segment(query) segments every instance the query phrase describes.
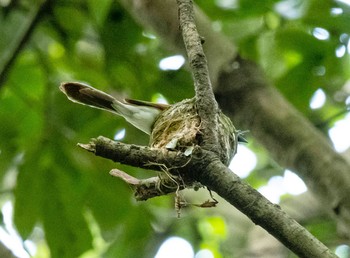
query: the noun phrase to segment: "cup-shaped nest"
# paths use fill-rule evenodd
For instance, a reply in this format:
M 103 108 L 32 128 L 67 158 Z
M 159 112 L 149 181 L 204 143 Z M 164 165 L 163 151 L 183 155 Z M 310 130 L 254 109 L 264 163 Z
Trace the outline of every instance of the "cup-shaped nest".
M 156 120 L 153 126 L 150 141 L 150 146 L 156 148 L 163 148 L 177 150 L 184 152 L 190 153 L 190 151 L 195 145 L 202 146 L 203 144 L 203 132 L 206 131 L 201 128 L 201 120 L 197 111 L 194 98 L 190 99 L 187 99 L 172 105 L 161 113 Z M 220 110 L 217 116 L 217 125 L 220 150 L 219 156 L 221 161 L 225 164 L 228 165 L 233 156 L 236 152 L 237 146 L 237 137 L 238 133 L 229 118 L 228 118 Z

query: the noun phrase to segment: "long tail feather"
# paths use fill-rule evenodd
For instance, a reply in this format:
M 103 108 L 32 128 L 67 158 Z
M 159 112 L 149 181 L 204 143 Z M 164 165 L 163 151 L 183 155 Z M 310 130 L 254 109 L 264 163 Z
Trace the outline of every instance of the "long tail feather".
M 113 97 L 103 92 L 85 84 L 80 83 L 76 82 L 69 82 L 67 83 L 62 83 L 59 88 L 71 101 L 101 109 L 105 109 L 112 112 L 116 112 L 115 108 L 111 105 L 117 100 Z

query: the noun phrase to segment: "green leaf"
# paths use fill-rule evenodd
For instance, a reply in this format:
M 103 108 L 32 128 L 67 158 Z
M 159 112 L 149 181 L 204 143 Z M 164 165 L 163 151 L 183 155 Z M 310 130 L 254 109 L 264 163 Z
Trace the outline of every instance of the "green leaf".
M 59 25 L 60 26 L 68 33 L 75 38 L 79 38 L 83 33 L 85 28 L 87 27 L 88 19 L 83 11 L 75 6 L 71 2 L 71 5 L 68 4 L 64 5 L 59 5 L 54 8 L 54 15 Z
M 91 210 L 102 231 L 108 232 L 112 230 L 126 218 L 132 209 L 136 208 L 131 205 L 130 200 L 130 196 L 133 192 L 128 187 L 119 180 L 115 178 L 110 177 L 107 169 L 104 174 L 103 171 L 98 171 L 96 167 L 96 171 L 90 172 L 88 176 L 91 183 L 90 186 L 89 194 L 86 201 L 88 206 Z M 108 238 L 108 234 L 104 236 Z
M 93 0 L 89 0 L 87 1 L 89 9 L 89 10 L 92 16 L 95 20 L 99 27 L 103 26 L 104 23 L 106 18 L 107 18 L 111 5 L 114 2 L 111 0 L 101 0 L 97 1 Z
M 103 257 L 105 258 L 124 257 L 122 258 L 145 257 L 152 257 L 154 254 L 154 250 L 149 250 L 150 247 L 149 244 L 152 240 L 156 240 L 152 235 L 151 223 L 150 219 L 150 215 L 146 210 L 141 207 L 135 208 L 129 212 L 128 218 L 124 222 L 119 235 L 104 255 Z
M 20 153 L 21 151 L 18 145 L 17 136 L 19 132 L 20 120 L 23 115 L 23 106 L 18 104 L 18 99 L 15 98 L 11 92 L 5 89 L 1 96 L 0 107 L 0 119 L 1 123 L 0 130 L 0 178 L 2 178 L 8 170 L 10 168 L 16 168 L 17 165 L 16 158 Z
M 17 179 L 17 183 L 15 191 L 14 220 L 17 229 L 21 236 L 25 239 L 29 236 L 40 217 L 41 207 L 43 194 L 42 189 L 44 174 L 43 168 L 47 161 L 47 157 L 41 155 L 41 149 L 35 149 L 34 151 L 25 155 L 23 164 L 19 167 L 19 173 Z
M 43 183 L 42 219 L 47 242 L 50 247 L 51 255 L 54 258 L 77 257 L 92 247 L 92 236 L 86 221 L 84 214 L 83 203 L 83 198 L 85 190 L 84 184 L 79 183 L 78 178 L 74 178 L 73 171 L 64 169 L 64 170 L 51 167 L 51 169 L 46 171 L 43 177 Z
M 256 15 L 263 14 L 267 12 L 271 11 L 271 10 L 276 2 L 278 2 L 278 0 L 255 1 L 253 1 L 255 0 L 239 0 L 239 6 L 241 10 L 241 12 L 244 12 L 246 16 L 247 15 Z
M 51 251 L 51 257 L 76 257 L 92 247 L 92 237 L 84 215 L 84 198 L 86 191 L 86 182 L 76 173 L 68 162 L 63 163 L 64 159 L 63 152 L 59 147 L 46 143 L 42 145 L 37 145 L 37 149 L 28 157 L 27 156 L 19 173 L 16 191 L 15 214 L 15 223 L 22 237 L 27 238 L 31 232 L 34 226 L 39 220 L 43 223 L 46 239 Z M 64 167 L 60 169 L 60 165 Z

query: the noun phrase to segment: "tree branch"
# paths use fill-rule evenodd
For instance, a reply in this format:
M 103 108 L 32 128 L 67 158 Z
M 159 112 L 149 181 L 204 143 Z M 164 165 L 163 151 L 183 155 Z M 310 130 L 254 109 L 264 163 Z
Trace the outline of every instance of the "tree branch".
M 201 128 L 203 128 L 203 143 L 202 147 L 219 153 L 218 146 L 218 105 L 215 99 L 212 88 L 206 58 L 202 46 L 201 39 L 198 33 L 195 22 L 192 0 L 177 0 L 179 12 L 179 22 L 189 61 L 192 71 L 194 82 L 196 97 L 196 104 L 199 115 L 201 119 Z
M 96 156 L 100 156 L 114 161 L 119 163 L 141 168 L 146 169 L 161 171 L 161 167 L 165 166 L 170 169 L 173 168 L 177 168 L 183 166 L 188 162 L 189 158 L 185 156 L 182 152 L 178 152 L 170 151 L 164 148 L 160 149 L 156 148 L 152 148 L 145 146 L 133 145 L 125 144 L 120 142 L 116 142 L 105 137 L 101 136 L 96 139 L 92 139 L 92 141 L 88 144 L 78 144 L 78 146 L 90 152 L 93 152 Z
M 210 188 L 250 218 L 253 222 L 262 227 L 279 240 L 288 248 L 301 257 L 336 257 L 331 251 L 293 219 L 280 209 L 279 205 L 274 205 L 253 188 L 243 181 L 223 164 L 215 153 L 206 150 L 199 147 L 195 148 L 190 158 L 180 152 L 176 152 L 115 142 L 107 138 L 101 136 L 93 140 L 88 144 L 80 144 L 80 146 L 98 156 L 113 160 L 120 163 L 147 169 L 153 169 L 162 172 L 165 165 L 171 174 L 175 176 L 181 175 L 187 182 L 196 181 Z
M 195 81 L 197 110 L 203 115 L 201 123 L 204 132 L 204 148 L 196 145 L 189 157 L 181 152 L 170 151 L 166 148 L 151 148 L 115 143 L 111 140 L 100 137 L 89 144 L 80 146 L 89 151 L 93 152 L 97 155 L 105 157 L 121 163 L 146 168 L 151 168 L 165 172 L 169 178 L 179 177 L 181 180 L 174 180 L 176 192 L 179 188 L 198 182 L 217 192 L 221 196 L 245 214 L 254 222 L 260 225 L 295 253 L 302 257 L 336 257 L 331 251 L 294 220 L 281 210 L 279 206 L 274 205 L 246 183 L 242 181 L 222 163 L 218 146 L 218 127 L 213 127 L 219 119 L 217 104 L 213 95 L 211 88 L 206 61 L 194 23 L 194 17 L 191 11 L 192 5 L 192 0 L 178 0 L 179 6 L 180 22 Z M 130 184 L 138 186 L 142 185 L 141 181 L 126 175 L 120 170 L 111 172 Z M 155 189 L 159 188 L 153 179 L 145 182 Z M 209 102 L 205 102 L 206 96 L 201 94 L 209 94 Z M 214 152 L 212 146 L 216 147 Z
M 234 123 L 240 127 L 249 129 L 252 134 L 270 153 L 281 166 L 291 169 L 300 176 L 323 204 L 328 211 L 332 211 L 333 216 L 341 225 L 345 225 L 348 230 L 342 233 L 350 239 L 350 191 L 349 187 L 350 183 L 350 165 L 345 158 L 331 148 L 325 137 L 289 104 L 274 87 L 268 84 L 257 65 L 237 57 L 236 48 L 228 38 L 212 29 L 212 23 L 197 7 L 195 11 L 199 30 L 206 40 L 204 47 L 207 55 L 210 75 L 213 80 L 219 103 L 224 112 L 229 114 Z M 185 53 L 180 35 L 179 36 L 175 2 L 171 0 L 155 0 L 151 2 L 144 0 L 119 0 L 141 25 L 154 30 L 166 43 L 166 47 Z
M 186 176 L 180 176 L 175 172 L 178 168 L 183 167 L 189 162 L 190 157 L 186 156 L 181 152 L 170 151 L 165 148 L 155 148 L 143 146 L 123 144 L 119 142 L 115 142 L 107 138 L 101 136 L 96 139 L 94 139 L 88 144 L 78 144 L 78 146 L 97 155 L 120 163 L 142 168 L 161 171 L 163 175 L 158 177 L 143 179 L 137 179 L 118 169 L 114 169 L 110 171 L 110 174 L 121 179 L 133 188 L 136 200 L 143 200 L 176 192 L 185 188 L 190 188 L 198 184 L 194 182 L 194 180 Z
M 186 187 L 182 184 L 178 184 L 170 175 L 166 178 L 167 180 L 162 179 L 159 177 L 153 177 L 145 179 L 138 179 L 118 169 L 113 169 L 110 171 L 110 175 L 117 177 L 121 179 L 129 185 L 134 191 L 134 196 L 137 201 L 144 201 L 156 197 L 161 196 L 181 190 L 182 190 Z

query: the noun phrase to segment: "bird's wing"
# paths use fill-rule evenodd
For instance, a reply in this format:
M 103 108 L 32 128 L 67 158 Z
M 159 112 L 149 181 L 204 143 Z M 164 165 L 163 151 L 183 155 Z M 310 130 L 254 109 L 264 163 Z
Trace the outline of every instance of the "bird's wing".
M 123 100 L 127 103 L 139 106 L 147 106 L 156 108 L 160 110 L 164 110 L 170 107 L 170 105 L 168 104 L 155 103 L 146 101 L 130 99 L 126 98 Z

